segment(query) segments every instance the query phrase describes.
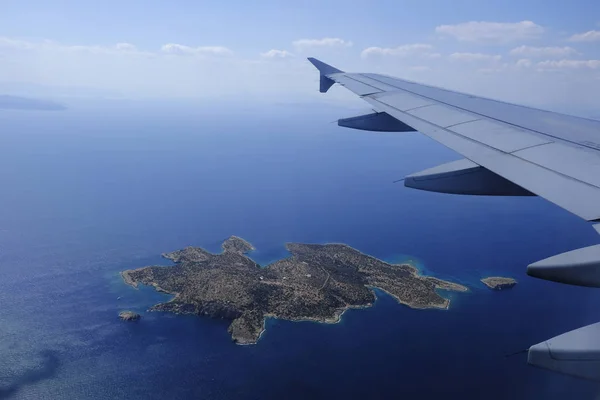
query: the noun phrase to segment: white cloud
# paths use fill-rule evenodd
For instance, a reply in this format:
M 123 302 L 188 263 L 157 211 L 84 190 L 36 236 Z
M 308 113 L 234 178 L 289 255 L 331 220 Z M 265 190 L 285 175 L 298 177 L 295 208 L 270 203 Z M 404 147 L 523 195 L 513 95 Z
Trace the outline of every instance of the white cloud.
M 562 60 L 548 60 L 537 63 L 536 66 L 540 69 L 548 69 L 552 70 L 567 69 L 600 69 L 600 60 L 574 60 L 564 59 Z
M 523 45 L 510 50 L 510 54 L 514 56 L 529 57 L 535 58 L 540 57 L 563 57 L 578 54 L 578 53 L 574 48 L 566 46 L 567 47 L 535 47 Z
M 129 43 L 121 42 L 122 43 L 117 43 L 115 46 L 116 49 L 122 51 L 137 51 L 137 49 L 134 45 Z
M 127 52 L 141 54 L 149 54 L 138 51 L 136 47 L 133 44 L 122 42 L 110 46 L 94 45 L 65 45 L 54 41 L 48 40 L 35 41 L 17 40 L 0 36 L 0 48 L 9 48 L 19 50 L 36 50 L 51 51 L 74 52 L 107 53 Z
M 13 94 L 60 93 L 60 86 L 71 88 L 65 95 L 79 93 L 84 96 L 124 96 L 130 98 L 173 98 L 240 99 L 258 99 L 275 102 L 282 99 L 293 101 L 350 101 L 362 104 L 350 93 L 340 88 L 327 96 L 319 95 L 317 87 L 318 73 L 308 61 L 299 57 L 277 60 L 276 52 L 265 51 L 274 58 L 261 57 L 257 51 L 249 60 L 236 53 L 228 57 L 209 56 L 215 52 L 200 52 L 206 56 L 176 56 L 157 47 L 151 52 L 124 44 L 125 39 L 104 45 L 86 45 L 72 46 L 49 40 L 28 41 L 21 38 L 0 38 L 0 84 L 20 82 L 42 88 L 46 92 L 26 87 L 11 89 Z M 434 60 L 436 48 L 422 47 L 417 58 L 384 57 L 372 63 L 341 50 L 326 60 L 344 70 L 363 70 L 388 74 L 461 91 L 539 106 L 560 103 L 585 107 L 595 104 L 600 88 L 598 61 L 568 60 L 575 57 L 567 57 L 544 63 L 538 67 L 536 61 L 553 60 L 515 57 L 506 68 L 502 60 L 496 62 L 492 51 L 486 55 L 492 57 L 492 62 L 450 62 L 445 53 L 442 59 Z M 180 45 L 166 49 L 196 54 L 193 47 Z M 560 68 L 561 73 L 539 73 L 537 69 L 546 71 Z M 478 68 L 489 68 L 479 71 L 491 74 L 477 73 Z
M 16 38 L 4 38 L 0 37 L 0 87 L 12 94 L 29 95 L 54 93 L 58 96 L 66 95 L 126 97 L 177 98 L 254 98 L 263 100 L 288 98 L 293 99 L 299 96 L 318 97 L 318 92 L 314 82 L 316 70 L 305 60 L 289 59 L 290 63 L 267 62 L 257 54 L 252 59 L 245 59 L 223 47 L 193 47 L 172 43 L 151 51 L 137 50 L 133 44 L 122 41 L 104 46 L 81 44 L 74 46 L 48 40 L 27 41 Z
M 268 51 L 260 54 L 262 56 L 260 57 L 269 58 L 285 58 L 294 57 L 294 55 L 286 50 L 282 50 L 272 49 Z
M 202 55 L 225 56 L 229 56 L 233 54 L 232 50 L 226 47 L 220 46 L 208 46 L 192 47 L 184 45 L 172 43 L 162 45 L 161 51 L 167 54 L 180 55 Z
M 462 53 L 453 53 L 448 57 L 452 60 L 456 61 L 479 62 L 485 61 L 487 62 L 494 61 L 498 61 L 502 58 L 500 55 L 496 55 L 479 53 L 468 53 L 466 52 Z
M 529 59 L 519 59 L 515 64 L 516 67 L 521 68 L 528 68 L 532 66 L 533 64 L 533 62 Z
M 353 43 L 340 38 L 331 38 L 328 37 L 320 39 L 300 39 L 293 42 L 294 47 L 300 50 L 317 47 L 352 47 Z
M 135 46 L 131 44 L 127 43 L 118 43 L 113 46 L 83 45 L 62 45 L 57 43 L 47 42 L 41 45 L 41 47 L 48 50 L 52 48 L 62 51 L 80 52 L 101 53 L 115 53 L 122 52 L 142 54 L 144 52 L 139 52 Z
M 32 43 L 25 41 L 13 39 L 5 37 L 0 37 L 0 47 L 5 47 L 21 49 L 30 49 L 33 47 Z
M 513 23 L 474 21 L 452 25 L 442 25 L 435 28 L 436 33 L 447 35 L 451 36 L 461 41 L 497 44 L 504 44 L 516 41 L 528 40 L 538 38 L 544 31 L 543 27 L 531 21 L 524 21 Z
M 574 42 L 587 42 L 600 41 L 600 31 L 596 30 L 591 30 L 586 32 L 572 35 L 568 40 Z
M 424 56 L 430 58 L 438 58 L 442 55 L 438 53 L 430 53 L 434 46 L 427 44 L 415 43 L 417 44 L 410 44 L 398 46 L 393 48 L 371 47 L 364 49 L 361 53 L 361 58 L 367 58 L 373 56 L 395 56 L 399 57 L 420 56 Z

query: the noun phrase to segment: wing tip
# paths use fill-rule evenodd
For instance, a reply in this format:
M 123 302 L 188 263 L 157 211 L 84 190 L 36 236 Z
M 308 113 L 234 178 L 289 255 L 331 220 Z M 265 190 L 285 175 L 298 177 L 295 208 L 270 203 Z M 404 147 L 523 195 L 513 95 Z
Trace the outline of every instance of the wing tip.
M 312 63 L 319 71 L 321 75 L 327 75 L 335 73 L 342 73 L 344 72 L 340 70 L 315 58 L 313 57 L 307 57 L 308 61 Z

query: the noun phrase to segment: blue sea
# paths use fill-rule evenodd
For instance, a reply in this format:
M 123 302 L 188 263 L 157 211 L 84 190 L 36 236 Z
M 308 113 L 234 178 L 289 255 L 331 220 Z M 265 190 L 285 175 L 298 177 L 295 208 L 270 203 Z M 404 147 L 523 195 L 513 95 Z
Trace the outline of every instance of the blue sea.
M 342 129 L 329 122 L 367 110 L 354 105 L 136 101 L 114 100 L 70 100 L 66 111 L 0 111 L 0 399 L 335 399 L 394 398 L 529 399 L 598 398 L 599 385 L 527 366 L 524 354 L 504 357 L 561 333 L 600 320 L 598 290 L 562 285 L 528 277 L 524 269 L 528 263 L 568 250 L 598 243 L 600 239 L 590 225 L 542 199 L 453 196 L 412 190 L 393 180 L 460 157 L 419 133 L 371 133 Z M 287 255 L 284 242 L 343 242 L 371 255 L 391 261 L 410 260 L 424 273 L 468 285 L 469 293 L 450 293 L 450 310 L 412 310 L 380 292 L 373 308 L 346 311 L 339 324 L 268 320 L 266 332 L 256 346 L 233 345 L 224 320 L 146 312 L 151 305 L 170 298 L 149 288 L 136 290 L 122 283 L 118 271 L 154 264 L 169 265 L 159 254 L 194 244 L 218 252 L 221 241 L 231 235 L 242 236 L 258 249 L 250 255 L 263 265 Z M 478 279 L 492 275 L 512 276 L 520 282 L 514 289 L 498 292 L 486 289 Z M 116 315 L 126 308 L 142 313 L 139 323 L 122 323 Z

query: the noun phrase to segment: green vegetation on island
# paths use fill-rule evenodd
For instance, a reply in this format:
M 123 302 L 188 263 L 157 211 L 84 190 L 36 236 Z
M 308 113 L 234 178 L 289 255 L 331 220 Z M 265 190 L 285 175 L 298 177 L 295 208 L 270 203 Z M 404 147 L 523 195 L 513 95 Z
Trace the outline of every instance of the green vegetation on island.
M 371 306 L 376 298 L 372 288 L 379 288 L 392 296 L 401 303 L 417 309 L 433 308 L 448 309 L 450 301 L 437 293 L 436 289 L 467 291 L 465 286 L 435 278 L 419 275 L 415 267 L 408 264 L 391 264 L 364 254 L 344 244 L 312 244 L 288 243 L 286 247 L 292 256 L 274 262 L 263 268 L 244 254 L 253 249 L 251 244 L 240 238 L 233 236 L 223 242 L 223 253 L 213 254 L 201 248 L 193 247 L 162 255 L 175 262 L 175 266 L 153 266 L 124 271 L 120 274 L 126 283 L 135 287 L 139 284 L 152 285 L 157 290 L 175 295 L 169 302 L 157 304 L 150 310 L 202 315 L 232 320 L 229 331 L 234 341 L 241 344 L 256 343 L 264 329 L 265 317 L 273 317 L 289 320 L 309 320 L 330 323 L 338 322 L 342 313 L 347 309 Z

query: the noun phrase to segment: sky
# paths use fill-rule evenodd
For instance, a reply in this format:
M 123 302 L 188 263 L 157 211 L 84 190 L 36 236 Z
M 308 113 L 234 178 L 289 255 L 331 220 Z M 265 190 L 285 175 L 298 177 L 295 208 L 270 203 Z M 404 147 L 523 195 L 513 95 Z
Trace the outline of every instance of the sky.
M 305 57 L 314 56 L 345 71 L 383 73 L 428 84 L 523 104 L 597 113 L 600 108 L 600 3 L 595 0 L 556 1 L 514 0 L 491 2 L 464 0 L 417 0 L 289 1 L 259 0 L 252 2 L 237 0 L 208 1 L 108 0 L 97 2 L 74 0 L 0 0 L 0 92 L 23 92 L 44 94 L 144 98 L 240 98 L 276 101 L 308 101 L 318 97 L 318 74 Z M 349 99 L 348 94 L 332 89 L 332 99 Z

